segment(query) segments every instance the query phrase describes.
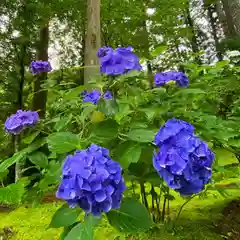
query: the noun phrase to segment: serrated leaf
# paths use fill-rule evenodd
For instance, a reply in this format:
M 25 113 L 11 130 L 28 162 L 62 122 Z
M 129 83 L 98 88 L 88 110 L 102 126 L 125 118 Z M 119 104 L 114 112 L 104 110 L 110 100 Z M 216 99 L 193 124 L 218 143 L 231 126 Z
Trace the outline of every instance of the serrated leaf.
M 86 217 L 83 223 L 80 223 L 78 224 L 74 227 L 71 230 L 65 238 L 65 240 L 93 240 L 94 236 L 94 228 L 97 223 L 99 219 L 96 218 L 90 215 Z
M 118 147 L 116 151 L 117 153 L 117 158 L 122 167 L 126 169 L 132 163 L 137 163 L 139 160 L 141 155 L 142 149 L 141 145 L 137 143 L 128 141 L 118 146 Z
M 49 225 L 49 228 L 54 228 L 67 227 L 73 224 L 77 219 L 81 211 L 81 209 L 79 208 L 68 208 L 70 207 L 66 204 L 65 204 L 57 210 L 53 216 Z
M 37 166 L 39 166 L 41 168 L 46 168 L 48 164 L 48 158 L 43 152 L 37 151 L 38 152 L 34 152 L 28 156 L 28 157 L 31 162 Z
M 127 133 L 127 137 L 133 141 L 145 143 L 148 142 L 152 142 L 154 140 L 155 132 L 151 130 L 147 129 L 135 129 L 131 130 L 131 131 Z
M 122 200 L 121 206 L 119 210 L 111 210 L 107 215 L 108 220 L 111 225 L 116 228 L 120 231 L 126 233 L 131 233 L 133 234 L 146 231 L 150 228 L 153 224 L 152 220 L 145 206 L 135 199 L 133 198 L 126 198 Z
M 105 139 L 110 141 L 112 139 L 116 138 L 118 134 L 118 127 L 119 125 L 115 122 L 117 121 L 111 120 L 107 120 L 105 121 L 104 121 L 94 125 L 93 128 L 92 133 L 96 136 L 101 139 Z
M 48 137 L 47 141 L 49 148 L 52 152 L 58 153 L 60 154 L 69 152 L 76 149 L 80 147 L 79 144 L 79 140 L 78 136 L 70 132 L 60 132 L 52 134 Z
M 73 115 L 72 114 L 68 114 L 70 115 L 63 117 L 58 121 L 56 123 L 54 127 L 55 130 L 59 132 L 60 131 L 66 127 L 72 119 Z
M 14 184 L 11 184 L 6 187 L 0 188 L 0 203 L 8 204 L 10 205 L 17 204 L 21 203 L 22 198 L 25 192 L 25 188 L 26 184 L 27 183 L 25 179 L 23 179 Z

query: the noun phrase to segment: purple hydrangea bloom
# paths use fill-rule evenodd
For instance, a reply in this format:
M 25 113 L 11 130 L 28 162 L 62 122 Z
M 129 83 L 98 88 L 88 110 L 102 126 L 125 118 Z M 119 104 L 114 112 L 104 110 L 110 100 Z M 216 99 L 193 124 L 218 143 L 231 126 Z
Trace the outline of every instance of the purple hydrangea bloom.
M 101 93 L 97 90 L 93 90 L 90 92 L 85 93 L 85 95 L 83 95 L 83 102 L 92 102 L 93 104 L 97 104 L 101 97 Z
M 167 183 L 171 188 L 183 195 L 189 195 L 199 193 L 210 180 L 212 175 L 212 166 L 214 159 L 214 153 L 209 148 L 207 144 L 194 134 L 194 127 L 190 124 L 181 120 L 173 119 L 169 119 L 166 123 L 159 131 L 155 137 L 155 143 L 160 149 L 158 153 L 155 152 L 153 158 L 153 165 L 160 175 Z
M 178 72 L 171 71 L 167 72 L 157 73 L 154 77 L 154 81 L 156 86 L 158 87 L 163 86 L 170 81 L 175 81 L 177 86 L 184 88 L 189 86 L 189 80 L 186 75 L 182 72 Z
M 127 73 L 133 70 L 135 70 L 140 71 L 142 68 L 139 62 L 139 58 L 137 56 L 133 51 L 133 47 L 121 48 L 113 49 L 109 47 L 102 47 L 104 48 L 100 48 L 97 55 L 98 55 L 100 62 L 100 72 L 101 72 L 107 75 L 119 75 Z
M 16 112 L 17 113 L 12 115 L 6 120 L 4 130 L 5 128 L 5 131 L 11 134 L 17 135 L 21 133 L 25 128 L 35 126 L 39 120 L 39 116 L 37 112 L 28 111 L 24 110 L 19 110 Z
M 75 154 L 67 157 L 64 163 L 62 171 L 62 180 L 56 194 L 58 198 L 66 200 L 71 207 L 80 207 L 87 213 L 91 213 L 95 216 L 100 216 L 102 212 L 109 212 L 110 210 L 119 208 L 123 193 L 126 188 L 122 175 L 122 169 L 119 163 L 113 161 L 109 155 L 109 151 L 106 149 L 94 144 L 85 150 L 79 150 L 75 152 Z
M 103 96 L 104 99 L 113 99 L 113 97 L 110 91 L 106 91 Z
M 39 74 L 43 72 L 48 72 L 52 71 L 52 66 L 51 68 L 50 62 L 46 61 L 33 61 L 31 62 L 30 71 L 34 74 Z

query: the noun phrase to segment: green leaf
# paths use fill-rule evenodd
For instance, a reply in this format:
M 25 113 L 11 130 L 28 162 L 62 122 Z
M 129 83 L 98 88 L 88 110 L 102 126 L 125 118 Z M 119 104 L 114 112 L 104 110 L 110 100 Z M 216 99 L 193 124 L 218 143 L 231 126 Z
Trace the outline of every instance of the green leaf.
M 126 198 L 122 200 L 121 206 L 119 210 L 111 210 L 107 215 L 108 220 L 111 225 L 116 228 L 120 231 L 126 233 L 131 233 L 133 234 L 146 231 L 150 228 L 153 224 L 152 220 L 145 206 L 135 199 L 133 198 Z
M 7 169 L 6 171 L 2 172 L 0 172 L 0 181 L 4 181 L 2 180 L 6 179 L 7 176 L 9 172 Z
M 49 148 L 52 152 L 58 153 L 60 154 L 69 152 L 75 149 L 80 147 L 79 144 L 79 140 L 78 136 L 70 132 L 57 132 L 59 133 L 55 133 L 49 136 L 47 140 Z
M 66 227 L 72 225 L 77 219 L 81 211 L 81 209 L 79 208 L 69 208 L 67 204 L 65 204 L 57 210 L 53 216 L 51 222 L 49 226 L 49 228 L 55 228 Z
M 193 89 L 189 88 L 187 89 L 183 89 L 179 90 L 174 94 L 172 96 L 184 95 L 191 94 L 205 94 L 205 91 L 204 91 L 200 89 Z
M 5 171 L 11 166 L 25 157 L 26 157 L 26 155 L 36 150 L 42 146 L 46 143 L 46 139 L 44 138 L 42 138 L 33 143 L 28 147 L 16 153 L 10 158 L 6 160 L 3 161 L 0 165 L 0 172 L 4 172 Z
M 47 156 L 42 152 L 38 151 L 36 152 L 34 152 L 28 156 L 29 160 L 34 164 L 37 166 L 39 166 L 41 168 L 46 168 L 48 164 L 48 160 Z
M 132 163 L 137 163 L 140 158 L 142 150 L 142 148 L 140 144 L 134 142 L 130 142 L 128 141 L 119 145 L 116 151 L 117 160 L 119 161 L 122 167 L 126 169 Z
M 115 122 L 117 121 L 111 120 L 107 120 L 105 121 L 104 121 L 94 125 L 92 131 L 94 135 L 101 139 L 105 139 L 110 140 L 116 138 L 118 134 L 118 127 L 119 125 Z
M 151 52 L 151 54 L 153 57 L 158 56 L 168 49 L 168 46 L 164 45 L 161 45 L 157 47 Z
M 131 130 L 131 131 L 127 133 L 127 137 L 132 140 L 138 142 L 146 143 L 147 142 L 152 142 L 154 140 L 155 132 L 151 130 L 147 129 L 135 129 Z
M 73 115 L 72 114 L 68 114 L 70 115 L 63 117 L 58 121 L 56 123 L 54 127 L 55 130 L 59 132 L 60 131 L 66 127 L 72 119 Z
M 11 184 L 6 187 L 0 188 L 0 203 L 8 204 L 11 205 L 16 204 L 20 204 L 23 196 L 25 192 L 25 187 L 27 182 L 26 179 L 21 179 L 20 181 L 14 184 Z
M 98 219 L 90 215 L 86 217 L 84 222 L 82 223 L 77 224 L 75 227 L 73 227 L 65 239 L 66 240 L 93 240 L 94 236 L 94 226 L 97 224 L 98 220 Z
M 79 96 L 82 91 L 86 89 L 86 87 L 84 86 L 79 86 L 77 87 L 73 89 L 72 89 L 66 93 L 63 97 L 64 100 L 70 100 L 74 98 Z
M 33 133 L 29 136 L 23 139 L 23 141 L 25 144 L 29 144 L 32 143 L 35 138 L 39 135 L 41 131 L 40 130 Z

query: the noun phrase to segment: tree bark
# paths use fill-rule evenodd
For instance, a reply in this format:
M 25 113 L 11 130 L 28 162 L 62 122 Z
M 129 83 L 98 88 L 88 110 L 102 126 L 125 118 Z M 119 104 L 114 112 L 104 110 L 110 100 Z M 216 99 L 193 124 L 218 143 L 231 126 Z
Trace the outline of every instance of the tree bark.
M 191 45 L 193 53 L 197 54 L 195 56 L 195 60 L 200 66 L 201 64 L 201 60 L 198 55 L 199 51 L 198 44 L 197 40 L 196 33 L 194 26 L 194 23 L 191 17 L 189 7 L 190 9 L 189 3 L 186 10 L 186 22 L 190 29 L 192 33 L 192 36 L 190 40 L 191 41 Z
M 33 110 L 38 111 L 40 117 L 44 118 L 45 117 L 46 109 L 47 95 L 47 91 L 42 89 L 41 85 L 43 81 L 47 79 L 47 73 L 44 72 L 36 76 L 36 79 L 34 83 L 34 87 L 33 106 Z M 45 26 L 40 29 L 39 45 L 38 47 L 37 60 L 48 61 L 48 55 L 49 35 L 49 27 L 48 22 Z
M 84 83 L 86 84 L 93 77 L 99 74 L 99 63 L 97 55 L 98 49 L 99 49 L 101 45 L 100 30 L 100 0 L 88 0 L 87 11 L 87 28 L 85 44 L 84 65 L 85 65 L 84 72 Z
M 215 45 L 216 50 L 218 59 L 220 62 L 223 58 L 222 54 L 219 50 L 219 40 L 217 34 L 217 24 L 218 14 L 217 17 L 214 17 L 214 13 L 217 13 L 217 9 L 216 4 L 211 4 L 213 5 L 208 6 L 208 9 L 207 10 L 210 21 L 211 26 L 212 30 L 211 28 L 212 32 L 211 30 L 214 39 Z
M 223 10 L 225 14 L 225 23 L 222 24 L 226 26 L 227 26 L 227 30 L 225 30 L 227 37 L 233 37 L 240 36 L 240 0 L 222 0 Z

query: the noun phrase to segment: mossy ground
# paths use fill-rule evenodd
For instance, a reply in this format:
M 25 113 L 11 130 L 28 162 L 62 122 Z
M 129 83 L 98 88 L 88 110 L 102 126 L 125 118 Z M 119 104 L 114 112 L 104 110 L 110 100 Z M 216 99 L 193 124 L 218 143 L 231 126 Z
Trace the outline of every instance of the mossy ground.
M 220 233 L 218 229 L 219 220 L 224 218 L 222 213 L 225 206 L 232 200 L 240 197 L 240 189 L 236 190 L 227 190 L 230 195 L 225 198 L 215 191 L 208 191 L 208 196 L 203 198 L 196 197 L 189 202 L 184 208 L 177 224 L 175 235 L 170 229 L 168 224 L 158 226 L 147 233 L 141 234 L 139 236 L 127 237 L 121 234 L 110 226 L 105 218 L 102 219 L 95 232 L 95 240 L 148 240 L 214 240 L 227 239 L 227 235 Z M 35 208 L 22 206 L 19 208 L 11 212 L 0 212 L 0 233 L 3 228 L 11 228 L 15 234 L 11 239 L 16 240 L 52 240 L 59 239 L 62 229 L 47 229 L 47 228 L 54 213 L 61 205 L 61 203 L 45 203 Z M 186 201 L 173 191 L 170 193 L 175 196 L 175 200 L 171 202 L 170 209 L 170 218 L 174 219 L 181 205 Z M 226 153 L 221 153 L 217 155 L 218 163 L 229 164 L 237 161 L 233 156 L 226 156 Z M 226 185 L 230 179 L 226 179 L 225 183 Z
M 231 190 L 231 196 L 225 199 L 215 193 L 204 199 L 195 198 L 185 206 L 177 224 L 177 230 L 175 234 L 166 226 L 157 225 L 159 226 L 157 228 L 148 233 L 130 238 L 126 238 L 120 234 L 107 223 L 106 219 L 103 219 L 96 230 L 95 237 L 96 240 L 125 240 L 123 239 L 139 240 L 150 239 L 155 240 L 159 239 L 170 240 L 210 240 L 212 239 L 217 240 L 223 239 L 220 233 L 217 232 L 215 226 L 221 217 L 222 209 L 227 203 L 229 201 L 239 195 L 239 190 L 235 191 Z M 61 203 L 46 203 L 35 208 L 27 207 L 29 208 L 23 206 L 9 213 L 5 212 L 0 213 L 0 229 L 7 227 L 11 228 L 16 234 L 10 239 L 21 240 L 50 240 L 59 239 L 61 229 L 47 229 L 49 223 L 54 213 L 59 207 Z M 172 206 L 171 215 L 174 216 L 183 202 L 183 200 L 179 197 L 173 202 Z

